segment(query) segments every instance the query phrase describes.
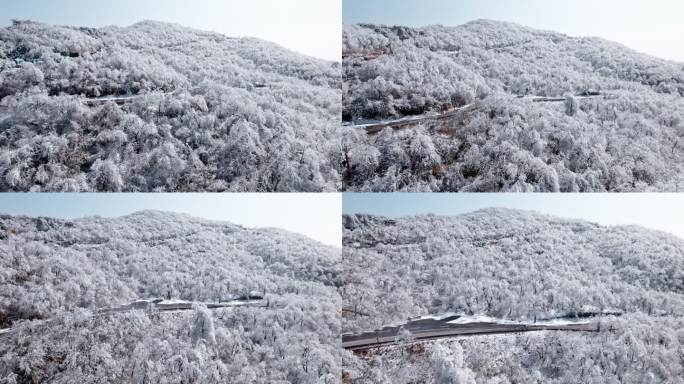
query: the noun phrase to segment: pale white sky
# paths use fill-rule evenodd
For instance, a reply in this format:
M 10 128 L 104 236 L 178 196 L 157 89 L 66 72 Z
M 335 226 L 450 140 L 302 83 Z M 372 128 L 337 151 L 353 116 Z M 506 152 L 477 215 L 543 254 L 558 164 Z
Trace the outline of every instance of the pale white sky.
M 475 19 L 489 19 L 513 22 L 538 29 L 551 30 L 574 36 L 595 36 L 618 42 L 638 51 L 654 56 L 684 63 L 684 0 L 420 0 L 343 0 L 343 15 L 345 23 L 367 22 L 413 26 L 424 26 L 434 24 L 459 25 Z
M 97 215 L 104 217 L 118 217 L 142 210 L 156 210 L 185 213 L 198 217 L 214 220 L 227 221 L 249 227 L 275 227 L 302 234 L 328 245 L 341 247 L 341 219 L 342 199 L 341 194 L 325 193 L 299 193 L 295 194 L 267 193 L 168 193 L 164 194 L 148 193 L 92 193 L 88 194 L 72 193 L 33 193 L 23 194 L 5 193 L 0 195 L 0 214 L 5 214 L 70 218 Z
M 109 25 L 127 26 L 143 20 L 152 20 L 172 22 L 197 29 L 213 31 L 234 37 L 249 36 L 271 41 L 290 49 L 307 55 L 330 60 L 341 60 L 341 39 L 342 7 L 341 0 L 126 0 L 104 1 L 80 0 L 1 0 L 0 24 L 8 25 L 11 19 L 29 19 L 50 24 L 99 27 Z

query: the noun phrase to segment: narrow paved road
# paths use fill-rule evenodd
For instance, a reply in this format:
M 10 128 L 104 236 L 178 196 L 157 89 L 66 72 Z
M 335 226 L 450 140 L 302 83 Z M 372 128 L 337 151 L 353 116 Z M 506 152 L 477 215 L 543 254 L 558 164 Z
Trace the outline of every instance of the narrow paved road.
M 428 121 L 437 121 L 455 117 L 473 111 L 477 109 L 474 104 L 469 104 L 462 107 L 457 108 L 438 114 L 429 114 L 407 117 L 394 120 L 385 121 L 374 123 L 348 126 L 351 128 L 356 129 L 365 129 L 367 134 L 374 134 L 378 133 L 387 127 L 398 129 Z
M 142 300 L 141 300 L 123 306 L 110 308 L 99 309 L 98 312 L 103 313 L 122 312 L 134 309 L 154 309 L 162 312 L 175 311 L 192 310 L 196 303 L 185 301 Z M 198 303 L 204 305 L 209 309 L 215 309 L 245 306 L 256 306 L 265 305 L 264 300 L 260 298 L 249 298 L 247 299 L 238 299 L 225 302 L 215 303 Z
M 534 96 L 531 97 L 520 97 L 523 98 L 528 98 L 532 100 L 532 102 L 565 102 L 567 97 L 554 97 Z M 595 98 L 604 96 L 601 94 L 594 94 L 590 95 L 579 95 L 573 96 L 577 100 L 582 100 Z
M 390 127 L 394 129 L 400 129 L 430 121 L 431 122 L 448 119 L 461 116 L 478 109 L 474 104 L 467 104 L 467 105 L 440 113 L 436 113 L 405 117 L 399 119 L 374 122 L 366 124 L 350 125 L 348 127 L 354 129 L 364 129 L 368 135 L 377 134 L 385 128 Z M 519 98 L 531 100 L 533 102 L 563 102 L 567 99 L 563 97 L 524 96 L 519 96 Z M 581 94 L 574 97 L 579 100 L 588 99 L 604 96 L 602 94 Z
M 3 106 L 0 106 L 0 124 L 11 118 L 11 114 L 9 112 L 8 108 Z
M 90 105 L 90 106 L 102 104 L 112 101 L 119 105 L 131 102 L 143 96 L 144 95 L 129 95 L 127 96 L 106 96 L 93 98 L 89 98 L 81 99 L 81 102 L 86 105 Z
M 202 304 L 211 309 L 215 309 L 250 306 L 263 307 L 267 305 L 264 299 L 258 298 L 248 298 L 244 299 L 239 299 L 218 303 L 209 303 L 178 301 L 148 300 L 139 300 L 123 306 L 108 308 L 103 308 L 92 311 L 96 314 L 102 315 L 111 313 L 124 312 L 134 310 L 156 310 L 165 313 L 192 310 L 195 304 Z M 16 330 L 16 328 L 5 328 L 0 330 L 0 341 L 10 337 Z M 45 319 L 44 322 L 49 322 L 54 321 L 51 319 Z
M 458 336 L 500 334 L 550 330 L 557 331 L 573 331 L 594 332 L 598 330 L 598 322 L 582 322 L 562 324 L 542 323 L 537 324 L 478 322 L 460 324 L 448 322 L 458 317 L 454 316 L 439 320 L 433 319 L 424 319 L 407 322 L 402 328 L 410 331 L 413 340 L 425 340 Z M 396 343 L 401 326 L 390 326 L 378 330 L 356 334 L 343 334 L 342 339 L 343 348 L 351 350 L 361 350 Z

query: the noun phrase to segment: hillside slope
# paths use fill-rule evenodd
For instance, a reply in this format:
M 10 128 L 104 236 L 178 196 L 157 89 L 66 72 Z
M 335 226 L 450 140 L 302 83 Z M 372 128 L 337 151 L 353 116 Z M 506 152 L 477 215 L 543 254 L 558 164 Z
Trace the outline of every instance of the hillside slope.
M 642 312 L 652 315 L 684 315 L 684 240 L 667 234 L 630 226 L 604 227 L 584 221 L 557 218 L 524 211 L 501 209 L 488 209 L 453 217 L 428 215 L 393 219 L 364 215 L 344 215 L 344 279 L 343 298 L 347 304 L 370 316 L 347 319 L 343 326 L 348 330 L 368 329 L 419 315 L 453 312 L 471 314 L 483 314 L 499 318 L 532 320 L 536 318 L 571 315 L 587 310 L 618 310 L 624 312 Z
M 77 191 L 222 191 L 307 191 L 336 190 L 339 180 L 329 142 L 338 136 L 340 107 L 340 64 L 306 57 L 254 38 L 232 38 L 170 24 L 148 21 L 127 27 L 83 28 L 50 26 L 23 20 L 0 30 L 0 134 L 0 190 Z M 127 100 L 110 100 L 130 96 Z
M 393 219 L 368 215 L 344 215 L 343 286 L 339 289 L 345 306 L 351 310 L 343 319 L 343 333 L 372 330 L 391 323 L 402 324 L 408 317 L 452 313 L 489 316 L 500 319 L 533 321 L 598 313 L 600 327 L 597 333 L 549 331 L 497 336 L 470 336 L 370 350 L 363 358 L 348 352 L 343 357 L 346 381 L 356 383 L 408 383 L 451 382 L 455 376 L 463 383 L 654 383 L 663 382 L 682 383 L 684 348 L 684 274 L 684 240 L 671 235 L 634 226 L 606 227 L 583 221 L 558 218 L 525 211 L 502 209 L 488 209 L 452 217 L 426 215 Z M 618 316 L 600 316 L 601 313 L 622 313 Z
M 676 190 L 682 187 L 684 176 L 684 67 L 680 64 L 643 55 L 618 44 L 596 38 L 576 38 L 553 32 L 535 30 L 509 23 L 481 20 L 455 27 L 433 26 L 422 28 L 360 24 L 345 26 L 343 34 L 343 119 L 352 122 L 395 119 L 399 117 L 441 112 L 468 105 L 475 107 L 473 112 L 437 125 L 426 123 L 396 132 L 389 129 L 370 139 L 358 132 L 349 132 L 347 190 L 510 191 L 611 191 Z M 561 97 L 560 102 L 534 102 L 532 96 Z
M 340 271 L 338 250 L 322 245 L 302 236 L 275 229 L 249 229 L 227 223 L 214 222 L 177 214 L 146 211 L 115 219 L 93 217 L 73 220 L 0 216 L 3 239 L 0 250 L 4 256 L 0 262 L 0 317 L 2 328 L 11 327 L 11 332 L 0 336 L 0 377 L 25 382 L 205 382 L 273 382 L 281 380 L 314 383 L 339 381 L 339 297 L 335 290 Z M 192 311 L 165 313 L 140 309 L 103 315 L 95 310 L 127 304 L 134 300 L 158 298 L 199 302 L 221 302 L 252 293 L 264 297 L 265 305 L 209 310 L 200 306 Z

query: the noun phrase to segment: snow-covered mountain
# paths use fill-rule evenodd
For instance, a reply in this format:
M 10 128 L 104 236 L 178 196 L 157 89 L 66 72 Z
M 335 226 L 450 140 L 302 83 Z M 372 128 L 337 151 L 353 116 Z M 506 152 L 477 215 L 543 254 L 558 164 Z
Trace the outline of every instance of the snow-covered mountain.
M 343 119 L 353 123 L 371 120 L 392 120 L 400 117 L 442 112 L 465 106 L 473 107 L 467 112 L 436 123 L 427 121 L 393 132 L 390 128 L 369 138 L 358 128 L 348 131 L 346 189 L 353 190 L 505 191 L 509 190 L 574 191 L 610 191 L 677 190 L 684 185 L 684 64 L 654 58 L 600 38 L 580 38 L 547 31 L 540 31 L 509 23 L 481 20 L 455 27 L 435 26 L 419 28 L 362 24 L 345 26 L 343 34 Z M 558 101 L 533 97 L 557 97 Z
M 362 215 L 344 215 L 343 285 L 340 289 L 344 305 L 350 312 L 343 320 L 343 332 L 369 331 L 388 324 L 402 323 L 409 317 L 450 313 L 491 316 L 498 319 L 531 321 L 590 313 L 608 313 L 598 333 L 541 332 L 515 336 L 475 336 L 463 339 L 438 341 L 416 349 L 397 347 L 361 358 L 349 354 L 345 359 L 346 374 L 365 382 L 430 382 L 440 369 L 466 369 L 481 383 L 543 382 L 547 383 L 582 382 L 604 383 L 617 382 L 633 383 L 678 381 L 682 374 L 681 359 L 684 355 L 684 273 L 684 240 L 672 235 L 635 226 L 602 226 L 583 221 L 558 218 L 525 211 L 502 209 L 487 209 L 452 217 L 430 215 L 396 218 Z
M 340 106 L 340 64 L 310 58 L 255 38 L 231 38 L 215 33 L 199 31 L 172 24 L 146 21 L 128 27 L 84 28 L 51 26 L 22 20 L 0 31 L 0 190 L 76 191 L 308 191 L 337 190 L 339 179 L 336 169 L 338 155 L 331 143 L 338 137 Z
M 372 315 L 344 323 L 349 330 L 372 328 L 419 315 L 450 312 L 488 315 L 499 318 L 529 319 L 576 314 L 588 308 L 603 310 L 615 309 L 626 312 L 638 311 L 656 315 L 684 315 L 684 240 L 675 236 L 634 226 L 606 227 L 583 221 L 558 218 L 525 211 L 502 209 L 488 209 L 453 217 L 425 215 L 395 219 L 365 215 L 344 215 L 344 298 L 348 304 Z
M 340 300 L 335 288 L 340 274 L 340 251 L 296 234 L 274 229 L 250 229 L 231 224 L 154 211 L 144 211 L 120 218 L 93 217 L 71 220 L 9 216 L 0 216 L 0 254 L 0 322 L 11 330 L 0 335 L 0 379 L 20 382 L 170 382 L 288 382 L 339 383 Z M 137 299 L 183 300 L 201 303 L 230 301 L 233 297 L 263 296 L 262 305 L 211 309 L 200 306 L 191 311 L 163 312 L 144 309 L 103 313 L 97 309 L 121 307 Z

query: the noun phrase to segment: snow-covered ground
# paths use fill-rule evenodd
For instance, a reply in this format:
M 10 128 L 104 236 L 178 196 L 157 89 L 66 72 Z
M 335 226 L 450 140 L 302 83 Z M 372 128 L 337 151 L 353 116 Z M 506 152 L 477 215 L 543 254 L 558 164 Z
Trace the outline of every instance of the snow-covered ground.
M 482 323 L 505 324 L 530 325 L 564 325 L 587 324 L 591 323 L 591 321 L 584 319 L 562 319 L 562 318 L 543 321 L 531 322 L 507 320 L 508 319 L 500 319 L 483 315 L 475 315 L 471 316 L 461 316 L 454 320 L 448 321 L 449 324 L 469 324 Z
M 472 316 L 460 316 L 456 319 L 447 322 L 450 324 L 462 324 L 483 323 L 506 324 L 526 324 L 526 323 L 511 321 L 512 320 L 500 319 L 491 317 L 483 315 L 474 315 Z

